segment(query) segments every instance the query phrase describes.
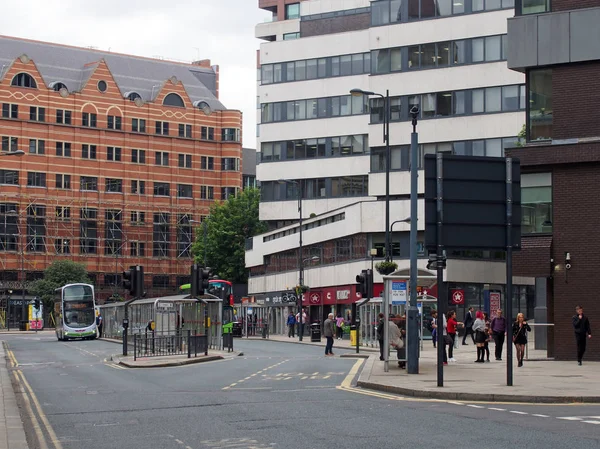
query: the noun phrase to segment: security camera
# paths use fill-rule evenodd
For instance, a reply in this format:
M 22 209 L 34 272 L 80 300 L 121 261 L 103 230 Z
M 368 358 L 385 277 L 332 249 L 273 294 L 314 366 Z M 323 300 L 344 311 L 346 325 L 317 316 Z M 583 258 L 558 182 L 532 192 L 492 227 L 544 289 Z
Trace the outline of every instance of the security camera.
M 572 266 L 571 265 L 570 263 L 566 263 L 565 266 L 566 269 L 569 270 L 570 270 Z
M 410 109 L 410 113 L 413 119 L 415 119 L 418 117 L 420 110 L 419 112 L 419 107 L 416 105 L 415 105 Z
M 565 269 L 570 270 L 572 266 L 571 261 L 571 256 L 569 252 L 566 252 L 565 255 Z

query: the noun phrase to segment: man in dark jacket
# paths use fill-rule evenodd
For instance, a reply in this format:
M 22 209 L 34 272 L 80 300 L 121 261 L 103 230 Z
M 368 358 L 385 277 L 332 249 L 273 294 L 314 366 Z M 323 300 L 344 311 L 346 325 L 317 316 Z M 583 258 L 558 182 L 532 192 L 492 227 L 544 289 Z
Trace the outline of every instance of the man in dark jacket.
M 333 313 L 329 313 L 327 318 L 324 323 L 324 335 L 327 341 L 325 349 L 325 356 L 333 356 L 334 354 L 332 351 L 333 344 L 334 328 L 334 323 L 333 319 L 334 317 Z
M 383 361 L 384 359 L 384 314 L 380 312 L 378 316 L 379 320 L 377 326 L 377 337 L 379 345 L 380 353 L 380 360 Z
M 290 312 L 287 320 L 288 332 L 288 337 L 290 338 L 294 338 L 295 336 L 295 330 L 296 320 L 294 314 Z
M 464 322 L 465 333 L 463 336 L 462 345 L 467 345 L 466 340 L 467 336 L 470 334 L 474 344 L 475 344 L 474 333 L 473 328 L 474 320 L 473 311 L 473 307 L 470 307 L 465 317 Z
M 582 359 L 586 349 L 586 340 L 592 337 L 591 332 L 590 324 L 588 318 L 583 313 L 583 308 L 579 304 L 576 308 L 576 315 L 572 319 L 576 339 L 577 347 L 577 354 L 578 364 L 582 366 Z

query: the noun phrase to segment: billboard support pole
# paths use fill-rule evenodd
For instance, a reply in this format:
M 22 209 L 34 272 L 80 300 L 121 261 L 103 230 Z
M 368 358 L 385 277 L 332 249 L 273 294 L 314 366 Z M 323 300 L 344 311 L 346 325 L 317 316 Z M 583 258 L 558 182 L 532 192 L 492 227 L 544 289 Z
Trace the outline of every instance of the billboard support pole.
M 437 383 L 438 387 L 443 387 L 443 380 L 444 376 L 443 371 L 443 365 L 446 348 L 444 338 L 444 319 L 446 311 L 446 306 L 447 296 L 444 295 L 443 280 L 443 206 L 443 154 L 438 152 L 436 159 L 436 185 L 437 195 L 436 207 L 437 255 L 436 259 L 437 277 L 437 295 L 438 303 L 437 336 L 438 340 L 437 349 Z
M 513 287 L 512 282 L 512 227 L 513 213 L 512 209 L 513 205 L 512 164 L 512 158 L 506 158 L 506 246 L 506 269 L 505 316 L 507 321 L 507 333 L 512 332 L 512 327 L 508 326 L 511 322 L 513 313 L 512 308 Z M 512 337 L 512 333 L 507 343 L 507 386 L 513 386 L 513 382 Z

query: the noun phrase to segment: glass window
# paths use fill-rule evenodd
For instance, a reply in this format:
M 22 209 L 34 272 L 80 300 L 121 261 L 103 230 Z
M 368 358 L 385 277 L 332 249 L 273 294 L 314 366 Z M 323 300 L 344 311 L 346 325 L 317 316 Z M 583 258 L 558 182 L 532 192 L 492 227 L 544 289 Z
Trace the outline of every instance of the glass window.
M 482 140 L 472 141 L 472 152 L 473 156 L 485 156 L 485 141 Z
M 484 89 L 476 89 L 472 91 L 472 113 L 483 113 L 484 111 Z
M 377 74 L 388 73 L 390 70 L 390 54 L 389 49 L 385 49 L 381 50 L 373 50 L 371 59 L 372 63 L 372 67 L 371 74 Z
M 262 77 L 261 75 L 262 84 L 269 84 L 273 82 L 273 67 L 271 64 L 267 64 L 262 66 Z
M 501 111 L 502 107 L 501 87 L 495 88 L 485 88 L 485 112 L 496 112 Z
M 394 49 L 390 49 L 390 55 L 391 71 L 400 71 L 402 68 L 402 62 L 401 49 L 399 48 L 392 48 Z
M 295 79 L 295 63 L 293 62 L 287 62 L 286 65 L 286 78 L 288 82 L 290 81 L 294 81 Z
M 414 45 L 416 46 L 409 46 L 408 49 L 408 63 L 409 69 L 419 68 L 420 64 L 420 54 L 421 54 L 420 50 L 419 45 Z
M 324 138 L 320 139 L 318 139 L 317 144 L 317 156 L 320 157 L 325 157 L 326 155 L 326 139 Z
M 462 40 L 463 41 L 453 41 L 451 46 L 452 52 L 452 60 L 454 65 L 462 64 L 466 63 L 466 41 Z
M 476 39 L 471 39 L 472 45 L 472 62 L 480 62 L 484 61 L 484 38 L 480 38 Z
M 421 67 L 434 67 L 437 61 L 435 44 L 427 44 L 421 45 Z
M 453 5 L 453 14 L 462 14 L 464 13 L 465 5 L 464 7 L 465 0 L 454 0 Z
M 332 74 L 330 75 L 335 76 L 339 76 L 340 74 L 340 58 L 338 57 L 333 57 L 331 58 Z
M 502 147 L 502 139 L 490 139 L 486 140 L 486 156 L 491 157 L 501 157 L 503 156 Z
M 472 9 L 474 12 L 479 11 L 483 11 L 484 9 L 484 0 L 472 0 Z
M 489 11 L 490 10 L 496 10 L 501 8 L 501 0 L 486 0 L 485 5 L 485 9 Z
M 388 24 L 390 21 L 390 14 L 389 3 L 386 1 L 381 1 L 377 2 L 373 2 L 371 6 L 371 22 L 373 26 Z
M 458 92 L 454 92 L 453 113 L 455 115 L 460 115 L 465 113 L 465 92 L 463 91 L 456 91 Z
M 292 3 L 294 4 L 289 4 L 285 5 L 285 19 L 287 20 L 292 19 L 296 19 L 300 18 L 300 4 L 298 3 Z
M 350 55 L 345 55 L 347 56 L 341 56 L 340 59 L 340 75 L 343 76 L 347 76 L 352 74 L 352 59 Z
M 435 0 L 437 1 L 431 3 L 437 3 L 437 15 L 440 16 L 448 16 L 452 15 L 452 5 L 455 0 Z
M 317 152 L 317 139 L 308 139 L 306 142 L 306 147 L 307 153 L 306 157 L 309 158 L 316 158 Z
M 550 173 L 546 174 L 534 174 L 530 175 L 526 174 L 522 175 L 522 182 L 525 181 L 528 186 L 521 189 L 522 232 L 525 234 L 538 233 L 548 233 L 552 232 L 552 185 L 537 185 L 551 183 Z M 529 178 L 533 185 L 529 187 Z
M 553 120 L 552 97 L 552 69 L 542 69 L 540 70 L 532 70 L 528 73 L 529 99 L 528 124 L 529 130 L 529 140 L 548 140 L 552 138 L 552 124 Z
M 297 120 L 301 120 L 306 119 L 306 100 L 296 100 L 295 102 L 294 100 L 295 114 L 295 119 Z
M 525 85 L 521 85 L 520 87 L 519 85 L 519 108 L 522 110 L 526 108 L 526 97 L 527 99 L 526 92 L 526 87 Z
M 444 92 L 440 93 L 437 93 L 436 97 L 437 105 L 437 116 L 450 116 L 452 113 L 452 99 L 453 95 L 452 92 Z
M 384 100 L 380 98 L 376 98 L 371 100 L 370 115 L 370 119 L 371 123 L 383 123 L 384 117 Z
M 317 100 L 317 115 L 320 119 L 321 118 L 327 117 L 327 99 L 325 98 L 321 98 Z
M 310 100 L 306 100 L 306 118 L 308 119 L 312 119 L 317 118 L 317 99 L 308 99 Z
M 351 96 L 347 95 L 349 96 L 344 96 L 340 97 L 340 115 L 343 116 L 351 115 L 351 102 L 350 100 Z
M 363 66 L 363 73 L 370 73 L 371 69 L 371 54 L 369 53 L 364 53 L 363 56 L 364 61 Z
M 336 117 L 340 115 L 340 97 L 332 97 L 331 100 L 331 113 L 332 117 Z
M 358 115 L 364 113 L 365 96 L 350 96 L 352 103 L 352 115 Z
M 390 22 L 394 23 L 395 22 L 400 22 L 401 20 L 402 0 L 391 0 L 390 3 Z
M 465 142 L 456 142 L 454 143 L 453 144 L 453 153 L 456 155 L 467 155 L 466 144 Z
M 503 86 L 502 89 L 502 111 L 515 111 L 519 109 L 519 86 Z
M 492 37 L 485 37 L 485 61 L 497 61 L 501 59 L 501 36 L 494 36 Z
M 286 104 L 286 118 L 288 121 L 295 120 L 295 102 L 293 101 L 288 101 Z
M 443 42 L 436 44 L 437 50 L 437 62 L 438 66 L 448 66 L 450 61 L 450 42 Z
M 279 63 L 273 65 L 273 81 L 277 83 L 283 81 L 282 77 L 283 75 L 282 65 L 283 64 Z
M 531 14 L 537 14 L 551 11 L 550 10 L 550 0 L 522 0 L 522 5 L 520 14 L 524 15 Z
M 306 61 L 296 61 L 295 64 L 295 79 L 296 81 L 305 80 L 306 78 Z
M 332 156 L 340 156 L 340 138 L 338 137 L 333 137 L 332 139 L 331 137 L 331 142 Z
M 317 61 L 316 59 L 313 59 L 306 61 L 306 78 L 309 79 L 316 79 L 317 77 Z
M 421 94 L 422 100 L 421 113 L 423 118 L 430 118 L 435 116 L 436 108 L 436 94 Z
M 341 152 L 342 156 L 346 156 L 352 154 L 352 136 L 342 136 L 341 139 Z
M 515 4 L 515 0 L 502 0 L 502 8 L 514 8 Z
M 401 148 L 399 147 L 393 147 L 390 151 L 390 170 L 400 170 L 402 167 L 402 161 Z M 384 171 L 385 169 L 385 161 L 384 159 L 383 165 Z
M 420 11 L 420 15 L 421 19 L 426 18 L 431 18 L 436 16 L 436 12 L 438 1 L 436 0 L 421 0 Z
M 318 60 L 318 69 L 317 74 L 318 78 L 323 78 L 327 76 L 327 59 L 325 58 L 321 58 L 319 59 Z
M 414 20 L 418 20 L 419 18 L 419 5 L 420 1 L 418 0 L 407 0 L 408 2 L 408 17 L 409 21 Z
M 390 120 L 393 121 L 400 121 L 401 117 L 401 100 L 400 96 L 395 98 L 391 98 L 390 101 Z M 383 113 L 383 106 L 381 109 Z M 383 105 L 383 100 L 381 104 Z
M 351 56 L 352 72 L 354 75 L 363 73 L 363 55 L 361 54 L 356 54 Z

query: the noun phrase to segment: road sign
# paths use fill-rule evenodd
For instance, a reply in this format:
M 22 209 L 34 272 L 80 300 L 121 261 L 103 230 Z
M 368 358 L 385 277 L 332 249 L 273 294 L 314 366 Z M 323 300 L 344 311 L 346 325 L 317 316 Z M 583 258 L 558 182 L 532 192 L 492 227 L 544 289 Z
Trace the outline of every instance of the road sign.
M 394 305 L 406 304 L 407 298 L 407 281 L 392 281 L 391 286 L 392 291 L 391 292 L 391 304 Z
M 501 308 L 501 293 L 497 291 L 490 291 L 489 297 L 490 299 L 490 315 L 493 316 L 497 310 Z

